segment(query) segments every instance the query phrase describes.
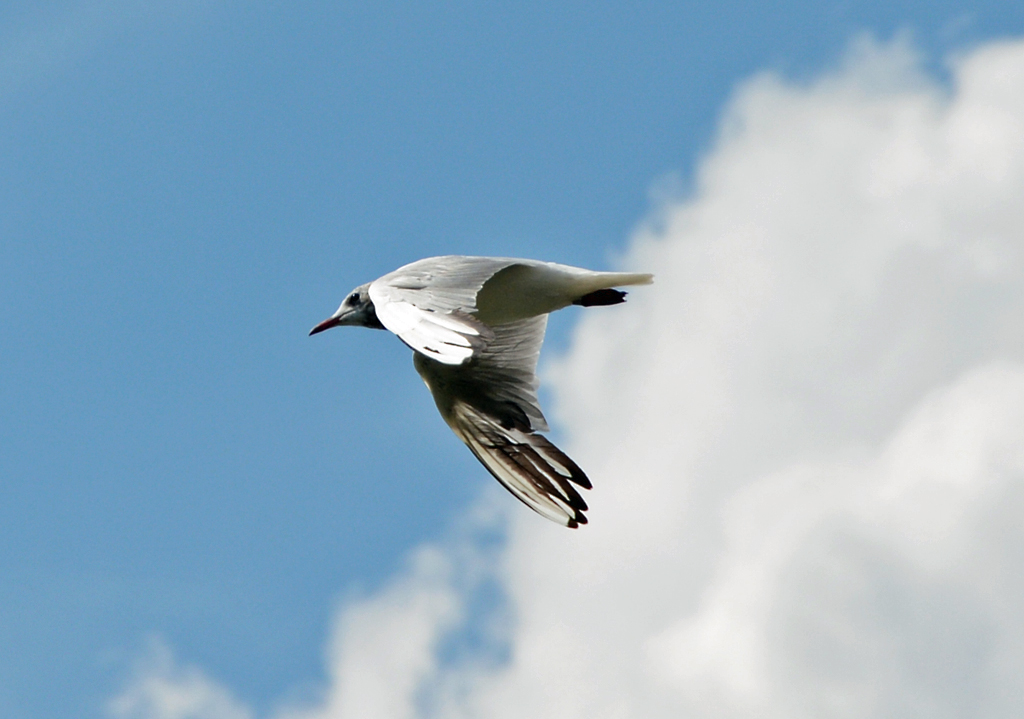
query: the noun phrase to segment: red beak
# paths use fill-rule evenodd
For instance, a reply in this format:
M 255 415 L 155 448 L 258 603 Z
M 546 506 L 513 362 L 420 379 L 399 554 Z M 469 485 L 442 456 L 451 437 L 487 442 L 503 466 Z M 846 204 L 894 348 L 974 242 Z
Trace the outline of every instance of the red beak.
M 337 326 L 341 325 L 340 319 L 335 317 L 331 317 L 318 324 L 309 332 L 309 336 L 316 334 Z

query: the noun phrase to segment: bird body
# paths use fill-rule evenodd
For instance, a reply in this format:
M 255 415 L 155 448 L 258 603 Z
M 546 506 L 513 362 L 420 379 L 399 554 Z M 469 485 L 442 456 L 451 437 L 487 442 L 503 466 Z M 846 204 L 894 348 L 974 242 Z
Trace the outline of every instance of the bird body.
M 596 272 L 558 264 L 521 259 L 460 256 L 443 256 L 416 261 L 352 291 L 333 315 L 312 329 L 311 335 L 336 326 L 353 325 L 390 330 L 414 350 L 414 366 L 430 390 L 443 419 L 497 480 L 528 506 L 548 518 L 573 528 L 584 522 L 587 505 L 573 485 L 589 489 L 590 481 L 577 465 L 539 433 L 549 429 L 536 397 L 538 382 L 535 372 L 549 313 L 573 304 L 588 306 L 621 303 L 626 295 L 614 287 L 648 284 L 654 279 L 649 274 Z

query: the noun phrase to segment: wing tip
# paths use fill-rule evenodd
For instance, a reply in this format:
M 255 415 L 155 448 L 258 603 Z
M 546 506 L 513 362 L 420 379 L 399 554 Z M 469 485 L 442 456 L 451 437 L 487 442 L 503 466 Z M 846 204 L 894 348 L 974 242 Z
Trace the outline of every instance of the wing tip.
M 568 518 L 565 525 L 567 528 L 576 529 L 582 525 L 586 525 L 589 523 L 587 518 L 582 512 L 578 511 L 573 516 Z
M 450 426 L 492 476 L 524 504 L 545 518 L 570 528 L 589 523 L 583 512 L 588 510 L 588 505 L 572 484 L 589 489 L 592 483 L 575 463 L 543 436 L 532 432 L 503 427 L 497 419 L 464 402 L 457 402 L 453 408 Z

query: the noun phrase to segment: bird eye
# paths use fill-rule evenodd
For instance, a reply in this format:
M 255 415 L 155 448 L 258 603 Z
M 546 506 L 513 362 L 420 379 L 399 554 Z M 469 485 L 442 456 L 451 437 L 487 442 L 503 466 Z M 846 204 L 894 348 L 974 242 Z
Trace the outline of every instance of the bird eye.
M 348 303 L 351 305 L 357 305 L 359 302 L 359 293 L 353 292 L 348 298 Z

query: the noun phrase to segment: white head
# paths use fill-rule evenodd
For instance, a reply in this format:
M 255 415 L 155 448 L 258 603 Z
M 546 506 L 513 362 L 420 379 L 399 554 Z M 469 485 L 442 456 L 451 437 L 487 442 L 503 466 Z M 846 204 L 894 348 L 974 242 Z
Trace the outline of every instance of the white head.
M 313 335 L 331 328 L 344 325 L 361 326 L 379 329 L 385 329 L 377 317 L 374 305 L 368 294 L 369 282 L 356 288 L 344 299 L 336 312 L 330 317 L 313 328 L 309 334 Z

